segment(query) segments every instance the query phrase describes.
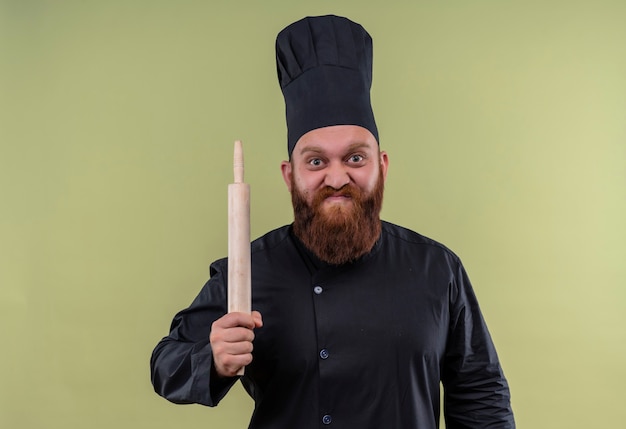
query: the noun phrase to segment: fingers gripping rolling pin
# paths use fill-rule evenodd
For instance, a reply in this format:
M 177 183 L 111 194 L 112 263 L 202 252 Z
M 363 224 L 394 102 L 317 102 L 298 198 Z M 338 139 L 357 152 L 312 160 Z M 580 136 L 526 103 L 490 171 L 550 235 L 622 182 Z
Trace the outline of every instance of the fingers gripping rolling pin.
M 234 146 L 234 183 L 228 185 L 228 312 L 251 312 L 251 282 L 250 251 L 250 186 L 244 182 L 244 171 L 242 142 L 237 140 Z M 238 371 L 238 375 L 243 375 L 244 369 Z

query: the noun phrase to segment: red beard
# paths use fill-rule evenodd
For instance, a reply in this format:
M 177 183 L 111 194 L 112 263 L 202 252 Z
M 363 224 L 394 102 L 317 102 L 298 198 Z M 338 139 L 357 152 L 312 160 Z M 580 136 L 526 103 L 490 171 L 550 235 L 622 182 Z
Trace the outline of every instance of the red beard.
M 381 168 L 376 185 L 370 193 L 365 193 L 351 183 L 338 190 L 330 187 L 323 188 L 316 192 L 310 205 L 308 204 L 305 196 L 297 187 L 292 175 L 291 183 L 292 187 L 292 202 L 294 210 L 294 231 L 297 237 L 321 260 L 332 265 L 340 265 L 354 261 L 370 251 L 380 236 L 381 228 L 380 213 L 382 206 L 384 186 L 384 180 Z M 351 198 L 351 204 L 344 205 L 340 204 L 326 208 L 322 206 L 326 198 L 335 195 L 341 195 Z

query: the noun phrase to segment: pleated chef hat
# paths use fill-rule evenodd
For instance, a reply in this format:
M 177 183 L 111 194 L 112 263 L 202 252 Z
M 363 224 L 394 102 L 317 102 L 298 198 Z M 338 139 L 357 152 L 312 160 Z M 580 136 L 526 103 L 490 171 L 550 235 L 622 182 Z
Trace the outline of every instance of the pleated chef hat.
M 378 141 L 378 132 L 371 105 L 370 94 L 372 79 L 372 38 L 362 26 L 344 17 L 329 15 L 314 17 L 306 17 L 288 26 L 279 33 L 276 40 L 276 55 L 278 78 L 286 105 L 286 119 L 288 131 L 288 151 L 290 156 L 297 142 L 301 136 L 314 129 L 335 125 L 357 125 L 368 129 Z

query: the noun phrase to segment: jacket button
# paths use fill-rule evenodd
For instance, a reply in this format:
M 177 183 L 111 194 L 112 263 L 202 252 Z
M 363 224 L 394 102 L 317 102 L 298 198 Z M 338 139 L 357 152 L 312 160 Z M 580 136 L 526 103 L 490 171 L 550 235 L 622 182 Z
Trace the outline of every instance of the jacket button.
M 314 293 L 318 295 L 322 293 L 323 292 L 323 288 L 320 286 L 315 286 L 313 290 L 314 290 Z
M 329 357 L 329 353 L 326 349 L 322 349 L 319 354 L 322 359 L 327 359 Z
M 323 424 L 327 425 L 331 424 L 332 420 L 332 417 L 329 415 L 324 415 L 322 418 L 322 420 Z

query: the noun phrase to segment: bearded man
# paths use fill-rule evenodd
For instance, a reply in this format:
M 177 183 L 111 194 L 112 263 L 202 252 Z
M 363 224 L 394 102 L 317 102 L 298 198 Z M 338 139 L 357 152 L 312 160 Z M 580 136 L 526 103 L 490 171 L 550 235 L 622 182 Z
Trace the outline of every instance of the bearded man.
M 338 16 L 309 17 L 287 26 L 277 37 L 277 67 L 287 113 L 289 160 L 281 163 L 282 176 L 292 196 L 294 222 L 264 235 L 252 243 L 252 314 L 227 313 L 226 258 L 211 264 L 211 277 L 189 308 L 176 314 L 169 334 L 155 347 L 151 362 L 154 390 L 172 402 L 216 406 L 238 379 L 256 403 L 249 428 L 370 428 L 431 429 L 439 427 L 440 383 L 444 388 L 444 413 L 447 428 L 514 428 L 509 389 L 471 285 L 459 258 L 443 245 L 407 229 L 379 219 L 388 164 L 388 153 L 379 150 L 379 137 L 370 102 L 372 46 L 369 34 L 358 24 Z M 236 376 L 245 365 L 244 376 Z

